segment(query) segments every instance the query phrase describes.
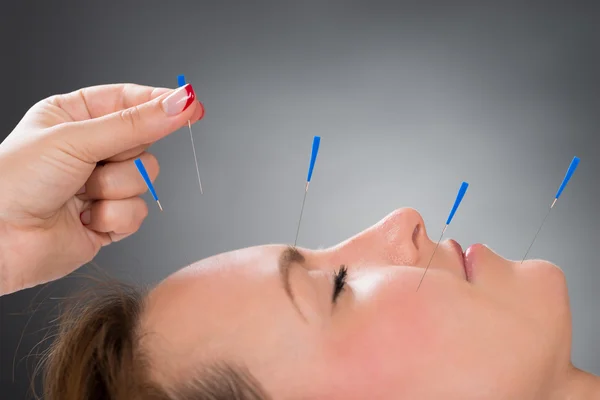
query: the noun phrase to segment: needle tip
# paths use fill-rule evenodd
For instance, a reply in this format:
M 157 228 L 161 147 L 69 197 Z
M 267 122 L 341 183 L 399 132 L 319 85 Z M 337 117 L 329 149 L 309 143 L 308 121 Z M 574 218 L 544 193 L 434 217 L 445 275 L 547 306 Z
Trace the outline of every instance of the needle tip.
M 160 201 L 157 200 L 158 208 L 159 206 L 160 211 L 163 211 L 163 209 L 161 205 Z

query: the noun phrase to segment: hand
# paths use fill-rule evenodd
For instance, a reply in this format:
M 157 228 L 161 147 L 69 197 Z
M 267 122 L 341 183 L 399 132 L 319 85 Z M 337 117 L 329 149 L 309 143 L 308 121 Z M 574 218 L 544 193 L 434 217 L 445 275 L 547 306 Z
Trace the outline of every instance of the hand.
M 204 110 L 190 85 L 174 90 L 126 84 L 91 87 L 45 99 L 32 107 L 5 141 L 0 144 L 0 271 L 0 295 L 51 281 L 63 277 L 94 258 L 101 247 L 122 239 L 137 231 L 149 211 L 140 197 L 147 189 L 133 162 L 134 158 L 141 157 L 152 180 L 158 176 L 159 168 L 156 158 L 146 151 L 152 143 L 181 128 L 189 119 L 192 123 L 202 118 Z

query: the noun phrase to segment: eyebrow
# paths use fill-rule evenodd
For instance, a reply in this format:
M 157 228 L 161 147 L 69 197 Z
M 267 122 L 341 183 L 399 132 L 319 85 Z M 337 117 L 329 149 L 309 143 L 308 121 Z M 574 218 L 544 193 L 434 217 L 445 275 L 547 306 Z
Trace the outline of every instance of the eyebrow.
M 294 247 L 289 246 L 279 255 L 278 268 L 282 284 L 287 296 L 294 306 L 296 310 L 306 322 L 306 318 L 302 313 L 298 307 L 295 297 L 291 289 L 290 280 L 290 270 L 295 266 L 305 267 L 305 257 Z

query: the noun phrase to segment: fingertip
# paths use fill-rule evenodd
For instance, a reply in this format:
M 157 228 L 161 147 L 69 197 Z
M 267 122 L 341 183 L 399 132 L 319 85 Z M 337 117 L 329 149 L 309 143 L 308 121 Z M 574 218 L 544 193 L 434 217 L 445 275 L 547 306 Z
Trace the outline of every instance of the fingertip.
M 200 110 L 196 111 L 200 113 L 199 114 L 198 120 L 202 119 L 205 113 L 205 109 L 203 103 L 199 101 L 198 102 L 199 105 L 198 108 Z
M 147 203 L 140 197 L 138 197 L 140 200 L 139 206 L 139 210 L 141 214 L 141 218 L 140 225 L 141 227 L 141 224 L 146 218 L 149 214 L 149 208 Z
M 142 160 L 152 182 L 157 178 L 160 172 L 160 165 L 156 156 L 148 152 L 144 152 L 139 156 Z
M 205 111 L 204 106 L 200 101 L 196 102 L 198 103 L 193 114 L 193 116 L 190 121 L 192 122 L 190 123 L 195 123 L 202 119 L 204 117 Z

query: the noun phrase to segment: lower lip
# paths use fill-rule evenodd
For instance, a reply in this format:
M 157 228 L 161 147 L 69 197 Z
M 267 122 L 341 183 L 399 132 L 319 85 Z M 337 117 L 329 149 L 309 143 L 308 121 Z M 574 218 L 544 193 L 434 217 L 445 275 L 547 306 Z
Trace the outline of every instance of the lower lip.
M 467 275 L 467 280 L 471 280 L 473 276 L 474 270 L 474 266 L 476 262 L 477 258 L 477 254 L 481 252 L 481 250 L 485 248 L 485 246 L 481 244 L 474 244 L 467 249 L 464 254 L 465 266 L 465 271 Z

